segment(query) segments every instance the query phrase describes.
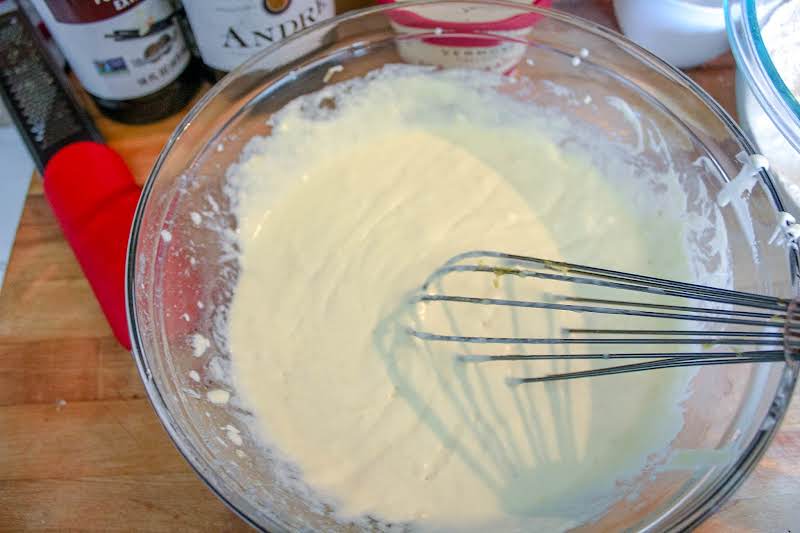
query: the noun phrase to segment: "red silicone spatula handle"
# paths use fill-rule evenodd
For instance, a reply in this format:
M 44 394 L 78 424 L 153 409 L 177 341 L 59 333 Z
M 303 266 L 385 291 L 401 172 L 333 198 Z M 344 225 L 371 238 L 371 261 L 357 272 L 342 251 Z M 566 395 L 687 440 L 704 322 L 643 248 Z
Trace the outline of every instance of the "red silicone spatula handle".
M 141 191 L 121 157 L 106 145 L 92 142 L 78 142 L 67 146 L 50 159 L 44 170 L 44 191 L 53 211 L 89 282 L 116 337 L 123 346 L 130 349 L 125 303 L 125 268 L 128 240 L 135 211 Z

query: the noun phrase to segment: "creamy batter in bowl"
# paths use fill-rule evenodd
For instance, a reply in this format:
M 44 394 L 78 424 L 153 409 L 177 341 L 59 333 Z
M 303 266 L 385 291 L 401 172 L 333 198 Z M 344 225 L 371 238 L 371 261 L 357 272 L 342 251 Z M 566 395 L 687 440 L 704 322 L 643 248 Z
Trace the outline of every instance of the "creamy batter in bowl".
M 783 365 L 702 369 L 663 397 L 674 400 L 641 417 L 641 435 L 593 432 L 591 412 L 609 410 L 638 393 L 585 395 L 580 388 L 612 388 L 610 381 L 574 385 L 574 442 L 566 445 L 552 419 L 553 406 L 564 405 L 566 388 L 532 391 L 542 409 L 530 411 L 530 421 L 539 418 L 547 459 L 532 470 L 532 461 L 494 455 L 476 460 L 483 470 L 499 465 L 494 490 L 485 490 L 485 501 L 501 502 L 507 521 L 486 518 L 473 502 L 461 521 L 425 521 L 446 506 L 446 501 L 415 516 L 382 504 L 409 486 L 401 471 L 375 485 L 374 469 L 343 440 L 314 442 L 347 431 L 348 420 L 326 416 L 308 426 L 314 412 L 302 412 L 319 399 L 321 413 L 335 402 L 353 398 L 313 373 L 314 366 L 304 366 L 305 376 L 291 376 L 292 388 L 281 389 L 283 367 L 243 372 L 236 339 L 236 298 L 247 279 L 247 241 L 242 234 L 259 227 L 245 222 L 236 198 L 272 197 L 276 213 L 292 202 L 287 176 L 310 168 L 321 152 L 348 148 L 331 137 L 321 146 L 305 146 L 285 133 L 305 125 L 299 118 L 327 120 L 346 109 L 348 101 L 360 101 L 362 113 L 372 104 L 374 121 L 392 122 L 392 111 L 464 114 L 470 127 L 454 128 L 444 120 L 429 121 L 424 142 L 402 130 L 394 156 L 418 164 L 432 153 L 452 155 L 445 168 L 457 174 L 456 162 L 468 160 L 468 169 L 482 168 L 505 145 L 504 161 L 539 148 L 550 153 L 546 169 L 538 169 L 535 183 L 554 198 L 541 224 L 567 223 L 566 210 L 583 207 L 582 215 L 614 215 L 635 225 L 636 256 L 607 253 L 607 246 L 625 247 L 625 223 L 610 235 L 582 231 L 594 241 L 564 252 L 566 229 L 524 244 L 503 239 L 502 224 L 520 224 L 509 218 L 486 232 L 499 247 L 537 246 L 527 253 L 542 255 L 589 253 L 580 260 L 658 274 L 680 273 L 666 265 L 682 248 L 690 251 L 683 274 L 710 283 L 772 294 L 793 294 L 789 265 L 797 260 L 783 249 L 766 246 L 781 206 L 766 174 L 740 213 L 715 207 L 714 199 L 722 184 L 738 172 L 737 153 L 751 149 L 726 115 L 689 81 L 623 40 L 585 22 L 543 10 L 524 38 L 490 35 L 493 46 L 506 40 L 519 59 L 510 76 L 454 70 L 434 72 L 401 64 L 395 40 L 442 38 L 440 33 L 405 35 L 393 33 L 384 7 L 330 22 L 248 63 L 212 91 L 187 118 L 159 160 L 140 207 L 131 244 L 129 294 L 135 352 L 150 396 L 176 444 L 215 492 L 252 524 L 273 530 L 306 528 L 324 530 L 415 528 L 590 528 L 602 530 L 685 527 L 702 519 L 738 484 L 763 450 L 783 412 L 796 375 Z M 264 291 L 258 319 L 265 321 L 256 347 L 277 341 L 275 333 L 298 316 L 283 293 L 304 289 L 289 281 L 248 287 L 246 295 Z M 376 128 L 367 115 L 354 115 L 352 156 L 367 168 L 387 129 Z M 290 235 L 313 246 L 319 237 L 299 217 L 261 230 L 275 248 L 261 264 L 281 255 Z M 329 477 L 325 465 L 363 468 L 368 492 L 352 498 L 353 489 Z M 476 128 L 488 130 L 497 98 L 519 107 L 501 122 L 506 143 L 482 139 Z M 620 465 L 609 491 L 579 493 L 592 484 L 569 475 L 613 469 Z M 385 82 L 386 112 L 381 114 L 379 97 L 357 100 L 363 76 Z M 514 4 L 439 2 L 435 12 L 472 8 L 532 11 Z M 262 374 L 269 409 L 287 395 L 278 418 L 263 417 L 253 399 Z M 315 268 L 320 259 L 295 241 L 295 283 L 304 267 Z M 587 446 L 611 450 L 595 457 L 604 464 L 576 469 L 570 462 L 589 457 Z M 430 403 L 428 411 L 451 424 L 455 415 L 440 400 Z M 237 178 L 248 164 L 264 178 L 249 178 L 259 191 L 243 188 Z M 372 184 L 360 186 L 357 175 L 347 195 L 369 200 Z M 297 196 L 298 206 L 313 198 L 338 198 L 336 188 Z M 507 216 L 516 196 L 495 191 L 499 211 Z M 427 84 L 431 78 L 450 80 L 442 90 L 414 89 L 415 79 Z M 496 451 L 524 443 L 511 426 Z M 379 445 L 389 414 L 370 421 L 379 425 L 368 444 Z M 560 195 L 546 185 L 551 172 L 553 180 L 574 180 Z M 486 174 L 509 175 L 507 163 L 486 166 Z M 598 200 L 596 211 L 577 200 L 588 191 Z M 647 390 L 664 378 L 647 376 L 635 382 Z M 508 135 L 516 119 L 531 135 Z M 306 433 L 329 419 L 331 433 Z M 491 405 L 472 406 L 492 422 Z M 632 463 L 632 456 L 650 448 L 653 455 Z M 262 426 L 263 419 L 275 425 L 272 441 Z M 396 247 L 386 245 L 384 252 L 404 251 L 401 233 Z M 503 94 L 482 102 L 474 89 L 477 83 L 484 95 Z M 298 405 L 296 394 L 306 392 L 313 401 Z M 454 208 L 440 202 L 420 213 Z M 331 225 L 349 220 L 332 210 Z M 634 440 L 655 442 L 632 452 Z M 531 496 L 531 480 L 545 479 Z M 308 438 L 287 439 L 295 429 Z M 468 405 L 463 397 L 449 405 Z M 305 307 L 314 314 L 313 297 Z M 466 154 L 453 156 L 454 145 Z M 313 174 L 305 185 L 316 187 Z

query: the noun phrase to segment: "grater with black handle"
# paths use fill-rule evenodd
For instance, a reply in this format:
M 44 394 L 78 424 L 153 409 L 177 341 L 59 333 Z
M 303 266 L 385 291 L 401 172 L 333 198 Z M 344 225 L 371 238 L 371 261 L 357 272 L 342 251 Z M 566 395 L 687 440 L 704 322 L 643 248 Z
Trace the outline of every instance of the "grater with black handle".
M 40 171 L 58 150 L 76 141 L 92 141 L 101 142 L 102 138 L 87 114 L 77 103 L 62 72 L 56 67 L 39 39 L 35 29 L 20 10 L 15 9 L 0 16 L 0 94 L 11 116 L 22 136 Z

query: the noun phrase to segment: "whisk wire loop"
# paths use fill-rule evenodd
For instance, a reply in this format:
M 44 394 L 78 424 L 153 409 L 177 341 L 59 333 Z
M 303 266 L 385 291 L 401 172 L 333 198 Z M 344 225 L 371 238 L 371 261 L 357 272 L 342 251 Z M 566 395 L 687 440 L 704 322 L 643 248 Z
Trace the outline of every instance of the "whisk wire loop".
M 596 315 L 615 315 L 633 319 L 640 318 L 675 320 L 697 325 L 690 329 L 620 328 L 564 328 L 562 337 L 504 337 L 460 335 L 408 329 L 409 334 L 421 341 L 495 345 L 578 345 L 702 346 L 704 350 L 568 354 L 457 354 L 458 361 L 466 363 L 491 363 L 503 361 L 570 360 L 645 360 L 627 364 L 540 376 L 507 378 L 509 385 L 554 381 L 689 366 L 752 363 L 797 362 L 800 357 L 800 306 L 799 301 L 646 276 L 588 266 L 500 252 L 479 250 L 458 254 L 432 273 L 412 299 L 412 303 L 427 305 L 435 302 L 547 310 Z M 635 301 L 629 298 L 602 298 L 552 294 L 544 301 L 503 298 L 486 298 L 433 292 L 432 287 L 441 285 L 442 278 L 455 273 L 491 274 L 497 278 L 509 276 L 647 295 L 650 300 L 663 299 L 668 301 Z M 696 303 L 692 305 L 674 302 L 675 298 Z M 756 347 L 745 351 L 734 348 L 740 346 Z M 712 351 L 721 347 L 731 347 L 730 351 Z

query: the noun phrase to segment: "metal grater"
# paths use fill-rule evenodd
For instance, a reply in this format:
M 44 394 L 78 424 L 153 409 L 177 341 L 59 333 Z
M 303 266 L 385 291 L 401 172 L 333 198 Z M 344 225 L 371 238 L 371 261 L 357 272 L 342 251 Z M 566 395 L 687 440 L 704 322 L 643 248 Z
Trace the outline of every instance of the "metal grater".
M 55 153 L 70 143 L 88 140 L 102 142 L 102 138 L 88 115 L 78 104 L 63 73 L 55 66 L 30 23 L 19 9 L 0 15 L 0 95 L 25 142 L 40 172 Z

